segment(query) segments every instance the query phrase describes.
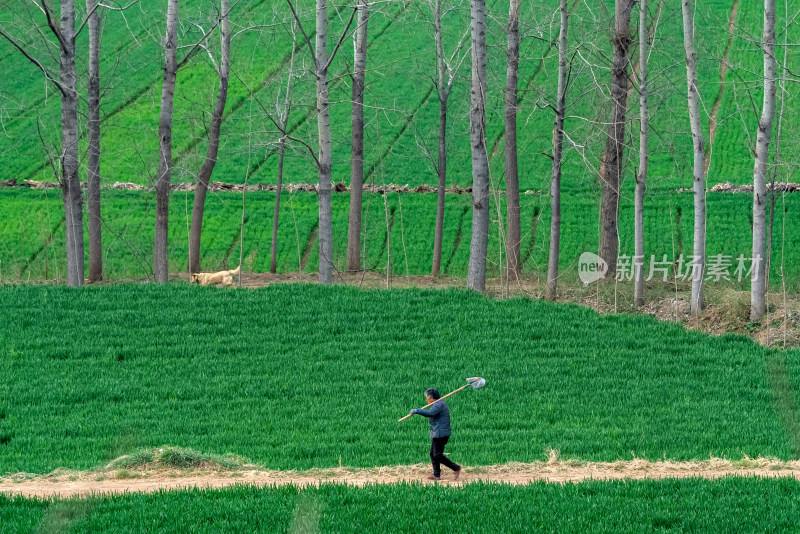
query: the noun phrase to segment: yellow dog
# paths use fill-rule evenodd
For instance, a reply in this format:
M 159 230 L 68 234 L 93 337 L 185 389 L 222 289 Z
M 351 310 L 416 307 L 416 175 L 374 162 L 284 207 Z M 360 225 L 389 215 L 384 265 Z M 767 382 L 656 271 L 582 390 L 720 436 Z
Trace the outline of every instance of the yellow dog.
M 240 270 L 240 266 L 233 270 L 229 270 L 212 273 L 196 273 L 191 275 L 191 283 L 197 283 L 202 286 L 223 284 L 221 285 L 234 287 L 233 276 L 239 274 Z

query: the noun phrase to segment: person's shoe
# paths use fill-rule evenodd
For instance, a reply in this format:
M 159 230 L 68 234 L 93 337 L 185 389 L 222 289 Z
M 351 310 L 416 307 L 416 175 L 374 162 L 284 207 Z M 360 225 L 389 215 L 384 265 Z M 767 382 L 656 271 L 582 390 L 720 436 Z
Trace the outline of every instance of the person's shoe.
M 459 477 L 463 468 L 461 467 L 459 467 L 459 469 L 455 471 L 454 472 L 454 480 L 458 480 Z
M 429 480 L 440 481 L 441 479 L 441 477 L 439 476 L 431 475 L 427 477 Z

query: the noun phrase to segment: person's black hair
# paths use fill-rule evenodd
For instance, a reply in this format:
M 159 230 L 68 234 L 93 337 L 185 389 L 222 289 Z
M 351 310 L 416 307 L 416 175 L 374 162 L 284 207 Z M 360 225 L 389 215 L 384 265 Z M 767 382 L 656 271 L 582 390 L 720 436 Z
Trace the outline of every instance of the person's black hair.
M 435 399 L 435 400 L 440 398 L 441 396 L 437 389 L 433 388 L 430 388 L 425 391 L 425 396 L 431 398 Z

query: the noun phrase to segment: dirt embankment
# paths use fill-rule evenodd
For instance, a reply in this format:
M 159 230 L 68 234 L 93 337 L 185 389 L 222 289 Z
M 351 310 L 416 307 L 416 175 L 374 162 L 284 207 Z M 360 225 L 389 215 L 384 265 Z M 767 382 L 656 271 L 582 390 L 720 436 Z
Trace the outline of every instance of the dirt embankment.
M 709 192 L 740 193 L 752 193 L 754 185 L 742 185 L 738 186 L 730 182 L 724 182 L 715 185 L 710 188 Z M 800 192 L 800 184 L 788 182 L 777 182 L 773 184 L 771 183 L 766 183 L 766 191 L 770 192 L 774 190 L 775 193 L 791 193 Z M 686 188 L 676 190 L 680 193 L 691 193 L 694 189 Z
M 424 184 L 414 187 L 408 185 L 384 184 L 368 183 L 363 186 L 364 192 L 385 194 L 386 193 L 435 193 L 438 188 Z M 212 181 L 207 189 L 212 192 L 228 191 L 241 193 L 245 188 L 247 192 L 260 191 L 277 191 L 277 185 L 267 184 L 253 184 L 249 185 Z M 61 184 L 57 182 L 9 179 L 0 182 L 0 187 L 12 187 L 34 189 L 61 189 Z M 100 186 L 104 189 L 136 191 L 154 191 L 153 186 L 124 182 L 116 182 L 114 183 Z M 298 191 L 316 193 L 318 187 L 314 184 L 298 183 L 300 184 L 283 184 L 282 190 L 288 192 L 294 192 Z M 472 187 L 464 187 L 454 184 L 444 191 L 448 194 L 472 194 Z M 170 186 L 170 191 L 194 191 L 197 185 L 188 183 L 177 183 Z M 333 192 L 346 192 L 351 190 L 343 181 L 332 185 Z M 532 195 L 543 193 L 537 190 L 521 191 L 521 194 Z M 81 182 L 81 188 L 87 188 L 87 182 Z M 506 191 L 490 191 L 494 193 L 504 194 Z
M 364 192 L 381 194 L 390 193 L 436 193 L 436 187 L 423 184 L 412 188 L 408 185 L 384 184 L 373 184 L 364 184 Z M 34 189 L 57 189 L 61 187 L 58 182 L 49 182 L 11 179 L 0 182 L 0 187 L 10 187 Z M 708 191 L 715 192 L 740 193 L 753 193 L 753 185 L 744 185 L 738 186 L 729 181 L 713 185 Z M 103 189 L 137 191 L 150 191 L 155 189 L 150 186 L 126 182 L 117 182 L 101 186 Z M 211 181 L 208 190 L 212 192 L 241 192 L 245 188 L 244 184 Z M 800 183 L 783 183 L 767 184 L 767 192 L 774 190 L 777 193 L 791 193 L 800 192 Z M 281 190 L 292 193 L 297 191 L 315 193 L 317 189 L 315 184 L 298 183 L 300 184 L 284 184 Z M 252 184 L 246 186 L 246 192 L 261 191 L 276 191 L 278 186 L 270 184 Z M 456 194 L 460 195 L 472 193 L 472 187 L 464 187 L 454 184 L 445 190 L 446 194 Z M 170 186 L 171 191 L 195 191 L 196 185 L 188 183 L 177 183 Z M 350 189 L 343 181 L 332 185 L 333 192 L 348 192 Z M 537 190 L 525 190 L 519 192 L 524 195 L 539 195 L 544 192 Z M 682 188 L 675 191 L 679 193 L 692 193 L 693 189 Z M 505 194 L 504 190 L 492 190 L 491 193 Z M 81 182 L 81 188 L 87 188 L 86 182 Z

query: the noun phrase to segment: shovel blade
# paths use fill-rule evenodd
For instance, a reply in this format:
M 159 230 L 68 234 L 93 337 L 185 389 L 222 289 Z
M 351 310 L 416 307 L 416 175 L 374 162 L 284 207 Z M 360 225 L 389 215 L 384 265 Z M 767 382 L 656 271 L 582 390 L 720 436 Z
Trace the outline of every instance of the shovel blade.
M 467 378 L 468 385 L 469 384 L 475 389 L 477 389 L 484 386 L 486 382 L 484 378 L 478 377 L 470 377 L 472 378 Z

